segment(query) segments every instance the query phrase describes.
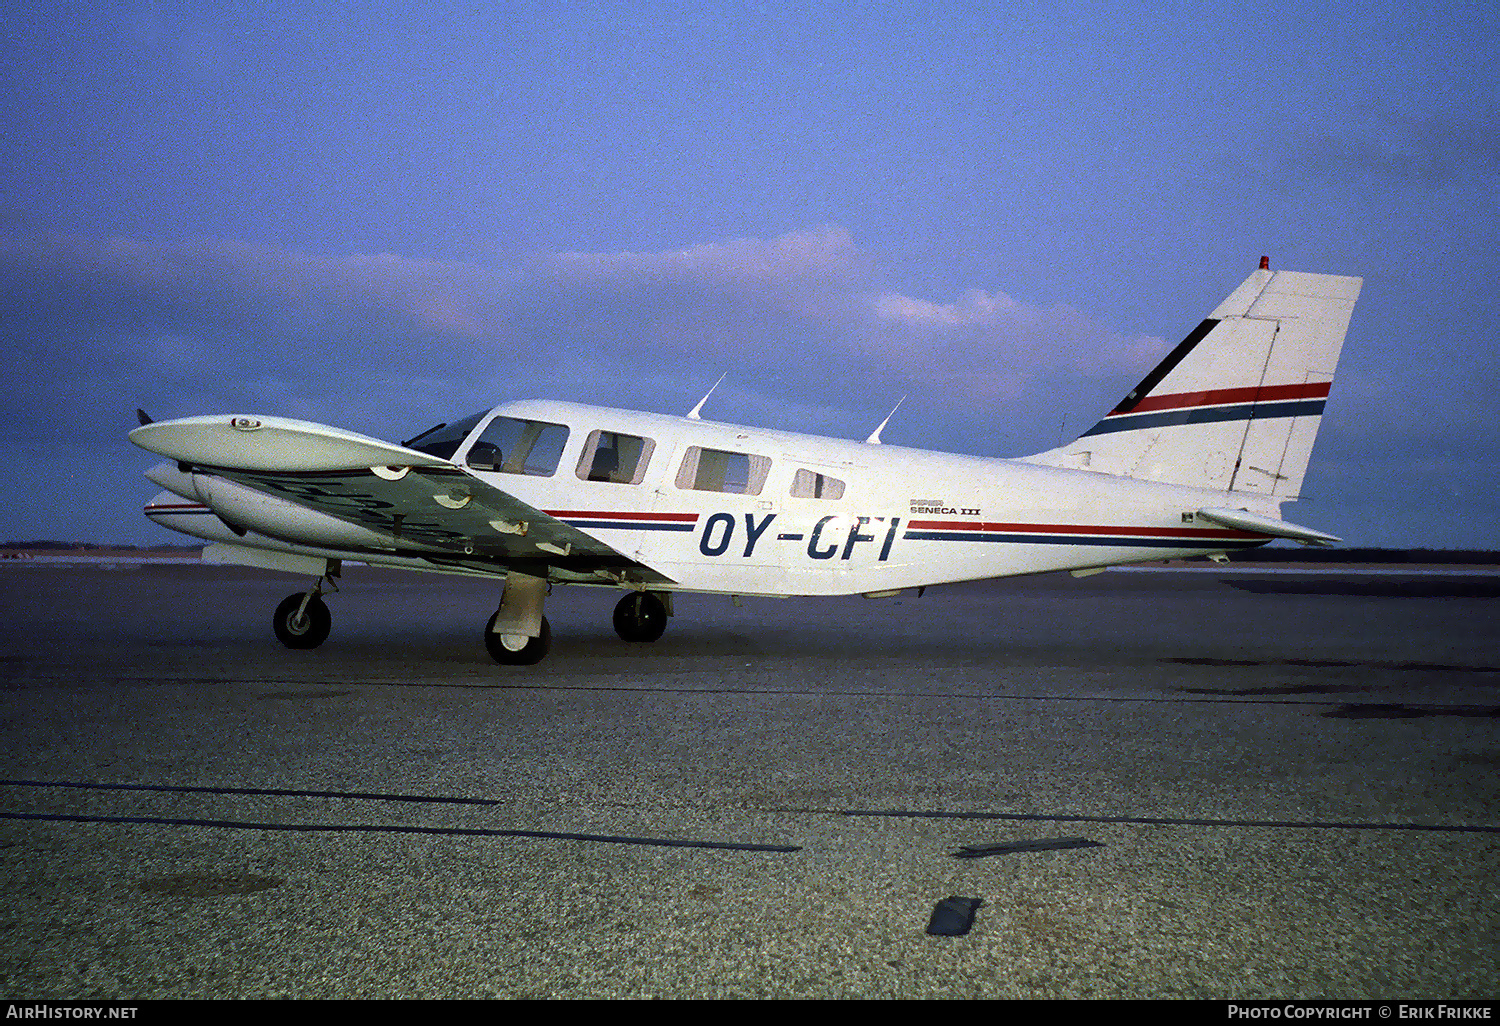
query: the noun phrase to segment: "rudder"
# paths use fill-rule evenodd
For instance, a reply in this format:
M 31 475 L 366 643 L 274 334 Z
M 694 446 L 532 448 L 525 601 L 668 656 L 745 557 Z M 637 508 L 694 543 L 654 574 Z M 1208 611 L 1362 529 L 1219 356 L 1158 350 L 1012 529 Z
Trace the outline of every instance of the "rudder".
M 1166 483 L 1275 496 L 1278 501 L 1298 497 L 1362 278 L 1269 270 L 1265 263 L 1205 319 L 1100 422 L 1071 444 L 1026 458 L 1027 463 L 1073 468 Z

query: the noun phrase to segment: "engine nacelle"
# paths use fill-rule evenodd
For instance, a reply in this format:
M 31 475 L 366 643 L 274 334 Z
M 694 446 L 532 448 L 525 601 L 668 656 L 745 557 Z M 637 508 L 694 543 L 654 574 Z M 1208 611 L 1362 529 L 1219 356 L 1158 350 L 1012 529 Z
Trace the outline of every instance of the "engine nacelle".
M 347 522 L 256 491 L 225 478 L 207 474 L 191 474 L 194 491 L 231 528 L 254 532 L 274 539 L 321 548 L 350 550 L 371 549 L 394 550 L 396 546 L 392 535 Z

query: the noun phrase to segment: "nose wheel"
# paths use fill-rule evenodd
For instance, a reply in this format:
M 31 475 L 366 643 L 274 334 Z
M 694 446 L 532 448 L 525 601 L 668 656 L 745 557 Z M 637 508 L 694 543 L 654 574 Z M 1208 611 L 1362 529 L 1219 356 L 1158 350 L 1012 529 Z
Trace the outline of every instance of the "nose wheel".
M 321 598 L 325 584 L 333 592 L 339 591 L 335 579 L 341 575 L 341 561 L 328 560 L 324 572 L 307 591 L 289 596 L 277 608 L 274 615 L 273 626 L 277 639 L 286 647 L 294 649 L 311 649 L 320 645 L 328 638 L 331 628 L 331 614 Z
M 326 605 L 315 592 L 293 594 L 288 597 L 277 607 L 274 617 L 274 631 L 279 641 L 288 648 L 299 649 L 309 649 L 317 647 L 328 638 L 331 628 L 331 615 Z
M 630 642 L 652 642 L 660 638 L 665 631 L 670 613 L 666 604 L 658 594 L 648 592 L 634 592 L 625 596 L 616 606 L 613 616 L 613 625 L 618 635 L 624 640 Z

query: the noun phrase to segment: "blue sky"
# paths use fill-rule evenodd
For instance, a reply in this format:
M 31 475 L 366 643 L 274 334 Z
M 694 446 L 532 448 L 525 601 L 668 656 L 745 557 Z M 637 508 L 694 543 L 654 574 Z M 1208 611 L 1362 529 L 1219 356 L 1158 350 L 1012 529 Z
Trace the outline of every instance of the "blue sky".
M 160 418 L 215 412 L 286 414 L 395 438 L 508 398 L 544 396 L 680 414 L 727 371 L 705 417 L 861 438 L 905 395 L 885 442 L 1004 457 L 1048 448 L 1088 427 L 1268 254 L 1275 268 L 1362 275 L 1366 280 L 1303 495 L 1285 514 L 1359 544 L 1500 548 L 1495 400 L 1500 173 L 1500 18 L 1489 4 L 940 5 L 624 4 L 16 4 L 1 13 L 7 114 L 0 124 L 0 320 L 7 341 L 0 443 L 16 489 L 0 518 L 0 539 L 174 540 L 140 516 L 151 457 L 124 441 L 138 405 Z

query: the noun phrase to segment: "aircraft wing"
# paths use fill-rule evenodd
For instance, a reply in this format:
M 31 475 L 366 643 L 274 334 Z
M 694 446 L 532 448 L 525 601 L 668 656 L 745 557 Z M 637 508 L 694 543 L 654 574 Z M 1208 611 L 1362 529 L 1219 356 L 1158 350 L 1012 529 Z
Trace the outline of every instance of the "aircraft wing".
M 668 578 L 580 530 L 520 500 L 449 461 L 394 444 L 322 425 L 283 418 L 192 417 L 143 425 L 129 434 L 139 446 L 272 497 L 390 536 L 392 551 L 423 556 L 437 565 L 473 570 L 505 568 L 545 578 L 557 569 L 575 577 L 672 584 Z

